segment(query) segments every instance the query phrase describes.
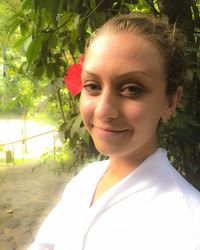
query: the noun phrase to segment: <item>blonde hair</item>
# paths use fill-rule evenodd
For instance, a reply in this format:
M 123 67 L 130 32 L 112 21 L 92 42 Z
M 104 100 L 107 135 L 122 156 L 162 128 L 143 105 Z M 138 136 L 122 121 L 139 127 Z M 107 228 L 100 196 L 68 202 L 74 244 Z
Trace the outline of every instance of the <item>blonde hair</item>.
M 117 33 L 126 31 L 136 33 L 142 36 L 146 39 L 153 43 L 157 47 L 160 52 L 163 59 L 165 74 L 166 72 L 166 78 L 167 84 L 166 91 L 168 95 L 174 94 L 178 86 L 182 85 L 185 77 L 186 69 L 186 64 L 185 47 L 186 41 L 183 32 L 174 26 L 169 25 L 166 18 L 157 18 L 153 16 L 145 14 L 137 13 L 125 14 L 127 15 L 116 16 L 110 19 L 101 27 L 93 34 L 86 46 L 86 51 L 93 41 L 103 34 L 108 33 Z

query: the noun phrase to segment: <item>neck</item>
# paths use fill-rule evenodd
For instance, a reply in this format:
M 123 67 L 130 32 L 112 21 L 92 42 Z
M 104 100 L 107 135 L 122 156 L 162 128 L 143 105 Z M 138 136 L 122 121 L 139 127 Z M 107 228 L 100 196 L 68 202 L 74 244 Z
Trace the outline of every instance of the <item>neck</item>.
M 127 176 L 145 160 L 146 158 L 152 154 L 157 150 L 158 146 L 159 145 L 155 144 L 155 147 L 147 147 L 148 150 L 139 150 L 130 156 L 126 156 L 122 157 L 118 156 L 117 157 L 113 156 L 110 157 L 110 161 L 109 166 L 107 170 L 102 177 L 98 183 L 96 189 L 91 205 L 105 192 L 114 185 Z
M 111 177 L 109 178 L 114 178 L 119 180 L 126 176 L 133 171 L 146 159 L 151 155 L 158 149 L 158 145 L 155 145 L 155 147 L 153 147 L 147 150 L 140 149 L 135 152 L 135 153 L 128 156 L 122 156 L 124 157 L 116 156 L 111 156 L 110 159 L 110 163 L 107 171 L 107 175 Z

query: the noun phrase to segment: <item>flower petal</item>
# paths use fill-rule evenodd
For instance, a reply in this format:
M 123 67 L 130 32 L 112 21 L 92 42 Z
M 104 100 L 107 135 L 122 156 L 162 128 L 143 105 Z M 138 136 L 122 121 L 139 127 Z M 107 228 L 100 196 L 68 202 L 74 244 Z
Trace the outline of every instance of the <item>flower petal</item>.
M 67 89 L 68 89 L 73 96 L 75 96 L 81 92 L 82 88 L 82 83 L 81 76 L 82 68 L 80 64 L 72 64 L 74 65 L 70 66 L 66 73 L 66 75 L 64 77 L 64 81 L 66 84 Z

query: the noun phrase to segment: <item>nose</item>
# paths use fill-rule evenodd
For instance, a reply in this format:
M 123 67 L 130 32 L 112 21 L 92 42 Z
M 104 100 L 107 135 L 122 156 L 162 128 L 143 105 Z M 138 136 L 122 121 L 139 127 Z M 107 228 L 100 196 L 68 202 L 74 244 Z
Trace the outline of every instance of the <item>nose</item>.
M 96 104 L 95 113 L 96 118 L 97 118 L 102 121 L 106 121 L 112 119 L 114 119 L 118 118 L 119 114 L 119 102 L 115 93 L 111 92 L 112 91 L 108 89 L 106 90 L 102 90 L 101 96 L 100 94 L 98 97 L 98 99 Z

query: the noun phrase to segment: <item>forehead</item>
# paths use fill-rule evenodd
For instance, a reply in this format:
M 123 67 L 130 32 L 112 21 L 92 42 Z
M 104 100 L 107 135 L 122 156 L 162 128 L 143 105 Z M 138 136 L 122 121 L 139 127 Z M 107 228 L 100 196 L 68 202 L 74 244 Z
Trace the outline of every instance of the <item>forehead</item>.
M 118 71 L 125 68 L 129 71 L 134 68 L 134 70 L 138 70 L 154 74 L 155 69 L 163 72 L 163 60 L 158 48 L 151 42 L 143 37 L 143 36 L 136 33 L 124 32 L 117 33 L 109 33 L 103 34 L 96 38 L 91 44 L 87 51 L 86 55 L 86 59 L 84 63 L 84 69 L 94 69 L 100 67 L 106 70 L 110 69 Z

